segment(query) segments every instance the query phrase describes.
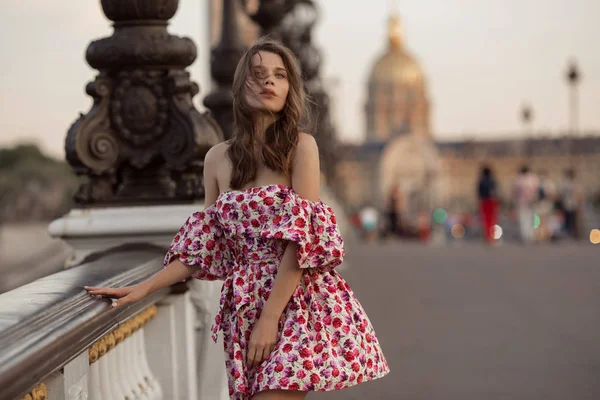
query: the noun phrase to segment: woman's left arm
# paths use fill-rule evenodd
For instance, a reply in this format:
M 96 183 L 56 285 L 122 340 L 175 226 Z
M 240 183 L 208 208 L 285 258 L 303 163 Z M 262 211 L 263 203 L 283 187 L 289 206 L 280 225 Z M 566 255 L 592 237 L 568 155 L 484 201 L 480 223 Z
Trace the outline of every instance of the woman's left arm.
M 277 339 L 277 332 L 279 319 L 296 288 L 302 275 L 302 271 L 299 267 L 296 254 L 297 244 L 290 242 L 285 251 L 275 279 L 271 293 L 261 312 L 260 317 L 254 328 L 250 339 L 247 356 L 250 366 L 260 363 L 272 351 Z M 319 152 L 314 138 L 308 134 L 300 133 L 294 159 L 292 177 L 292 186 L 294 190 L 300 197 L 313 201 L 319 201 L 320 179 Z

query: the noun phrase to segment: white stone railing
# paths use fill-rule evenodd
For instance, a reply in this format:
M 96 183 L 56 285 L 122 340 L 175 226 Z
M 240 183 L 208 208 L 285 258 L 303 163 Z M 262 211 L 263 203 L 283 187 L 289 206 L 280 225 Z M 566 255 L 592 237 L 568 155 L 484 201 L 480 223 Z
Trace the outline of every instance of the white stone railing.
M 187 284 L 181 283 L 154 293 L 139 302 L 115 309 L 111 305 L 111 301 L 97 296 L 89 296 L 83 289 L 83 284 L 96 285 L 121 286 L 135 284 L 161 269 L 163 249 L 150 245 L 139 244 L 125 246 L 92 255 L 80 265 L 36 281 L 0 295 L 0 400 L 30 399 L 47 400 L 65 399 L 73 400 L 198 399 L 197 370 L 198 357 L 195 351 L 195 315 Z
M 88 393 L 90 399 L 143 399 L 160 400 L 164 398 L 160 383 L 151 371 L 146 353 L 145 336 L 145 325 L 157 312 L 157 307 L 153 305 L 109 333 L 93 344 L 89 349 Z M 76 389 L 71 395 L 81 397 L 83 390 Z

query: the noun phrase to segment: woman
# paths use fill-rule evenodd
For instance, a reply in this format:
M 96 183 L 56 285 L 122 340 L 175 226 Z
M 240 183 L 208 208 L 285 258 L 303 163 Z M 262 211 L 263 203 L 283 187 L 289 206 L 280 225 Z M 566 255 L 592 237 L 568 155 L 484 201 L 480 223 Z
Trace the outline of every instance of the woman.
M 297 61 L 289 50 L 276 42 L 261 40 L 242 57 L 236 70 L 233 84 L 234 134 L 231 140 L 215 146 L 206 154 L 204 168 L 205 210 L 191 215 L 174 238 L 165 258 L 163 270 L 139 285 L 117 289 L 86 287 L 90 294 L 117 297 L 116 307 L 139 300 L 154 291 L 191 277 L 209 280 L 224 279 L 219 311 L 212 329 L 215 341 L 219 330 L 223 334 L 230 395 L 232 399 L 304 399 L 308 391 L 325 391 L 341 389 L 386 375 L 389 370 L 371 323 L 348 285 L 334 268 L 343 261 L 343 243 L 332 209 L 319 200 L 319 159 L 317 145 L 312 136 L 298 131 L 305 97 Z
M 496 225 L 497 217 L 497 193 L 496 182 L 489 167 L 487 166 L 482 168 L 480 179 L 478 183 L 478 196 L 480 204 L 480 214 L 482 230 L 485 240 L 490 244 L 494 244 L 494 226 Z

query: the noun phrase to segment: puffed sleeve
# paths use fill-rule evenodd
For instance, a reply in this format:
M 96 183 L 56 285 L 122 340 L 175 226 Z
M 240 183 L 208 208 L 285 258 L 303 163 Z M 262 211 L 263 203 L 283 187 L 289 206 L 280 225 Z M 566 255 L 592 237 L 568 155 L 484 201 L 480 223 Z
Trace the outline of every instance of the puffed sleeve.
M 321 201 L 317 202 L 310 201 L 302 198 L 295 193 L 290 191 L 284 200 L 280 212 L 272 218 L 269 228 L 264 231 L 262 237 L 287 240 L 297 243 L 297 257 L 300 268 L 334 268 L 342 263 L 344 255 L 344 244 L 333 209 Z
M 188 218 L 172 241 L 164 260 L 163 266 L 165 267 L 174 260 L 178 258 L 181 262 L 194 270 L 192 277 L 203 280 L 225 280 L 229 254 L 229 248 L 218 220 L 214 214 L 214 208 L 211 207 L 204 211 L 192 213 Z

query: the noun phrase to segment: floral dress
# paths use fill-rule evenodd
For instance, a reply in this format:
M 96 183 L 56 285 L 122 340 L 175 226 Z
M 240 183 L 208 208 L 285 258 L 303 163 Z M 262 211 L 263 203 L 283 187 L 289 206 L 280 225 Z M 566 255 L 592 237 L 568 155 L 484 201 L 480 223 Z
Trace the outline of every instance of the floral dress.
M 174 238 L 164 261 L 164 267 L 177 258 L 194 270 L 192 277 L 205 280 L 223 280 L 219 309 L 212 330 L 215 342 L 219 331 L 223 334 L 230 397 L 235 400 L 249 399 L 257 392 L 273 389 L 309 391 L 325 391 L 342 389 L 387 375 L 389 369 L 371 323 L 350 287 L 334 268 L 342 263 L 344 254 L 343 243 L 333 210 L 322 202 L 313 202 L 302 198 L 289 187 L 281 185 L 268 185 L 248 189 L 223 192 L 214 204 L 190 216 Z M 246 352 L 253 326 L 270 294 L 284 252 L 289 241 L 296 242 L 298 264 L 304 271 L 298 285 L 280 318 L 278 339 L 274 349 L 256 368 L 246 366 Z

